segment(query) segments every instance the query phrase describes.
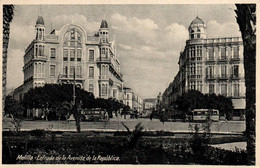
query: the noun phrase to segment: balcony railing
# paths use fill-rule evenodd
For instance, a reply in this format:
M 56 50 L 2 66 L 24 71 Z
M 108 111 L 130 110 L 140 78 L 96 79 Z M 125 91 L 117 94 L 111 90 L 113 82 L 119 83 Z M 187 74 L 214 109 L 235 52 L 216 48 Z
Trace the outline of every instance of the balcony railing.
M 241 42 L 242 40 L 242 38 L 240 37 L 232 37 L 230 38 L 220 38 L 204 39 L 195 39 L 187 40 L 186 43 L 189 44 L 207 43 L 205 44 L 213 43 L 219 43 L 234 42 Z
M 60 79 L 73 80 L 74 76 L 75 75 L 67 74 L 61 74 L 61 76 L 60 74 L 58 78 Z M 83 80 L 83 76 L 81 75 L 76 74 L 75 79 L 78 80 Z
M 34 77 L 32 78 L 45 78 L 45 74 L 34 74 Z
M 230 78 L 233 79 L 240 79 L 241 78 L 241 74 L 231 74 Z
M 218 79 L 223 80 L 224 80 L 228 79 L 228 75 L 226 74 L 222 74 L 218 76 Z
M 206 62 L 215 62 L 215 59 L 213 58 L 206 58 Z
M 104 75 L 100 75 L 99 78 L 101 80 L 108 80 L 109 78 L 109 77 Z
M 229 60 L 232 62 L 236 61 L 240 61 L 240 58 L 237 56 L 233 57 Z
M 96 59 L 96 62 L 99 63 L 111 63 L 111 62 L 110 58 L 104 58 L 100 57 Z
M 215 80 L 216 78 L 216 76 L 214 75 L 207 75 L 206 78 L 208 80 Z
M 219 60 L 217 61 L 222 62 L 226 62 L 228 60 L 227 57 L 221 57 L 217 59 Z

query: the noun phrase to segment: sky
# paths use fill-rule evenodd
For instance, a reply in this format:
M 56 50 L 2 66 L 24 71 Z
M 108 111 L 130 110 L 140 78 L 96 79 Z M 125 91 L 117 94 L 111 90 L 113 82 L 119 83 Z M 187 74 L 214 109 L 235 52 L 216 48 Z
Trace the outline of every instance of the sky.
M 124 82 L 124 86 L 132 88 L 137 95 L 143 98 L 153 98 L 157 96 L 159 92 L 163 92 L 173 80 L 178 71 L 178 63 L 179 53 L 185 48 L 185 42 L 188 38 L 188 28 L 190 24 L 198 15 L 207 25 L 207 33 L 208 37 L 216 37 L 241 36 L 236 21 L 234 9 L 236 9 L 235 4 L 209 5 L 185 5 L 181 4 L 151 5 L 124 5 L 119 5 L 15 5 L 14 19 L 11 24 L 9 46 L 8 50 L 7 89 L 14 89 L 23 83 L 23 57 L 26 49 L 30 43 L 35 37 L 35 25 L 38 15 L 42 15 L 45 23 L 45 30 L 46 34 L 50 34 L 51 28 L 59 30 L 72 19 L 86 30 L 87 34 L 91 34 L 98 31 L 102 19 L 106 20 L 109 27 L 111 41 L 115 38 L 117 51 L 119 55 Z

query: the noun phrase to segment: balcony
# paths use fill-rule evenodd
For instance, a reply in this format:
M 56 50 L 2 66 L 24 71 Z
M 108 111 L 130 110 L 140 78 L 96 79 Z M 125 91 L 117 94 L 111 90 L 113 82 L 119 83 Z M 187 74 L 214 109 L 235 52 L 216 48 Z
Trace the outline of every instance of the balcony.
M 230 61 L 231 62 L 239 62 L 241 59 L 240 60 L 239 56 L 235 56 L 231 58 Z
M 45 74 L 34 74 L 33 78 L 36 79 L 41 78 L 45 78 Z
M 218 62 L 227 62 L 228 60 L 226 56 L 225 56 L 218 58 Z
M 108 76 L 104 75 L 100 75 L 99 78 L 99 80 L 108 80 L 110 78 Z
M 239 80 L 241 78 L 241 74 L 231 74 L 230 78 L 233 80 Z
M 71 75 L 65 74 L 61 74 L 58 76 L 58 80 L 74 80 L 74 75 L 69 74 Z M 76 73 L 75 80 L 84 80 L 83 76 L 81 75 L 77 75 Z
M 216 76 L 214 75 L 207 75 L 206 78 L 208 80 L 215 80 L 216 78 Z
M 228 75 L 226 74 L 222 74 L 218 76 L 218 79 L 221 80 L 227 80 L 228 79 Z
M 206 58 L 206 62 L 215 62 L 215 59 L 213 58 Z
M 99 63 L 105 63 L 110 64 L 111 62 L 110 58 L 106 58 L 100 57 L 96 59 L 96 62 Z

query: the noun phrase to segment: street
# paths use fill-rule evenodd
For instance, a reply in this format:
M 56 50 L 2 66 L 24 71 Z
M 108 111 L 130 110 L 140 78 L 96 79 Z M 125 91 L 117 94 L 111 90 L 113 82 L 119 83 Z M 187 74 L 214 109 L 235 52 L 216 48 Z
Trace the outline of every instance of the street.
M 190 125 L 194 124 L 196 123 L 180 122 L 165 122 L 164 124 L 157 119 L 149 120 L 151 119 L 126 119 L 128 120 L 114 118 L 107 122 L 81 122 L 81 131 L 95 130 L 114 131 L 125 131 L 125 129 L 121 122 L 122 122 L 131 130 L 133 130 L 138 122 L 141 122 L 144 126 L 144 130 L 149 131 L 161 131 L 184 132 L 191 132 Z M 35 121 L 23 121 L 22 124 L 21 130 L 24 131 L 26 130 L 41 129 L 56 131 L 76 131 L 75 121 L 43 121 L 37 120 Z M 242 133 L 245 129 L 245 121 L 227 121 L 229 122 L 221 121 L 218 122 L 212 122 L 210 129 L 212 133 Z M 6 130 L 8 127 L 7 123 L 3 123 L 3 130 Z

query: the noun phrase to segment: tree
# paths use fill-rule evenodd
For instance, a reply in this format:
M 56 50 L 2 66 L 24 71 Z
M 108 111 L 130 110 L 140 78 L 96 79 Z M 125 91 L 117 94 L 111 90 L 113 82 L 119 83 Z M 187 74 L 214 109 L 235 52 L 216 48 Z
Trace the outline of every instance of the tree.
M 2 106 L 3 116 L 4 114 L 4 105 L 6 93 L 6 83 L 7 65 L 7 59 L 8 53 L 7 55 L 9 40 L 10 28 L 10 24 L 12 21 L 14 13 L 14 5 L 3 5 L 3 42 L 2 61 Z
M 220 115 L 224 115 L 225 113 L 229 120 L 230 119 L 232 115 L 233 109 L 232 101 L 231 98 L 225 97 L 221 95 L 211 94 L 202 94 L 201 92 L 194 90 L 189 90 L 182 95 L 177 97 L 177 98 L 175 102 L 173 102 L 175 107 L 177 107 L 177 110 L 181 111 L 182 115 L 181 113 L 183 120 L 185 117 L 185 116 L 190 114 L 191 110 L 196 109 L 218 109 L 220 113 Z
M 27 93 L 24 94 L 24 96 L 23 103 L 25 108 L 41 108 L 46 107 L 47 102 L 50 109 L 56 109 L 58 105 L 60 105 L 64 102 L 72 102 L 73 98 L 72 87 L 73 87 L 70 83 L 69 85 L 51 84 L 47 84 L 42 87 L 38 87 L 30 89 Z M 82 108 L 90 108 L 94 107 L 95 98 L 94 98 L 93 94 L 82 89 L 76 88 L 76 93 L 78 101 L 82 101 Z
M 22 120 L 21 120 L 23 113 L 23 106 L 20 104 L 10 96 L 7 96 L 4 103 L 5 103 L 5 107 L 4 108 L 6 116 L 8 114 L 12 119 L 12 121 L 11 121 L 15 128 L 15 131 L 19 131 L 21 127 L 21 124 Z
M 13 115 L 13 117 L 17 118 L 21 118 L 23 114 L 23 106 L 20 104 L 10 96 L 6 96 L 5 103 L 5 105 L 4 109 L 5 107 L 4 111 L 5 109 L 5 114 L 9 114 Z
M 255 90 L 256 84 L 256 31 L 256 4 L 236 4 L 237 9 L 235 11 L 237 16 L 236 18 L 239 26 L 243 41 L 244 49 L 243 55 L 244 55 L 245 82 L 246 90 L 246 125 L 247 147 L 247 165 L 255 165 L 255 136 L 256 138 L 255 129 L 255 114 L 256 110 L 255 106 L 256 100 L 256 94 Z

